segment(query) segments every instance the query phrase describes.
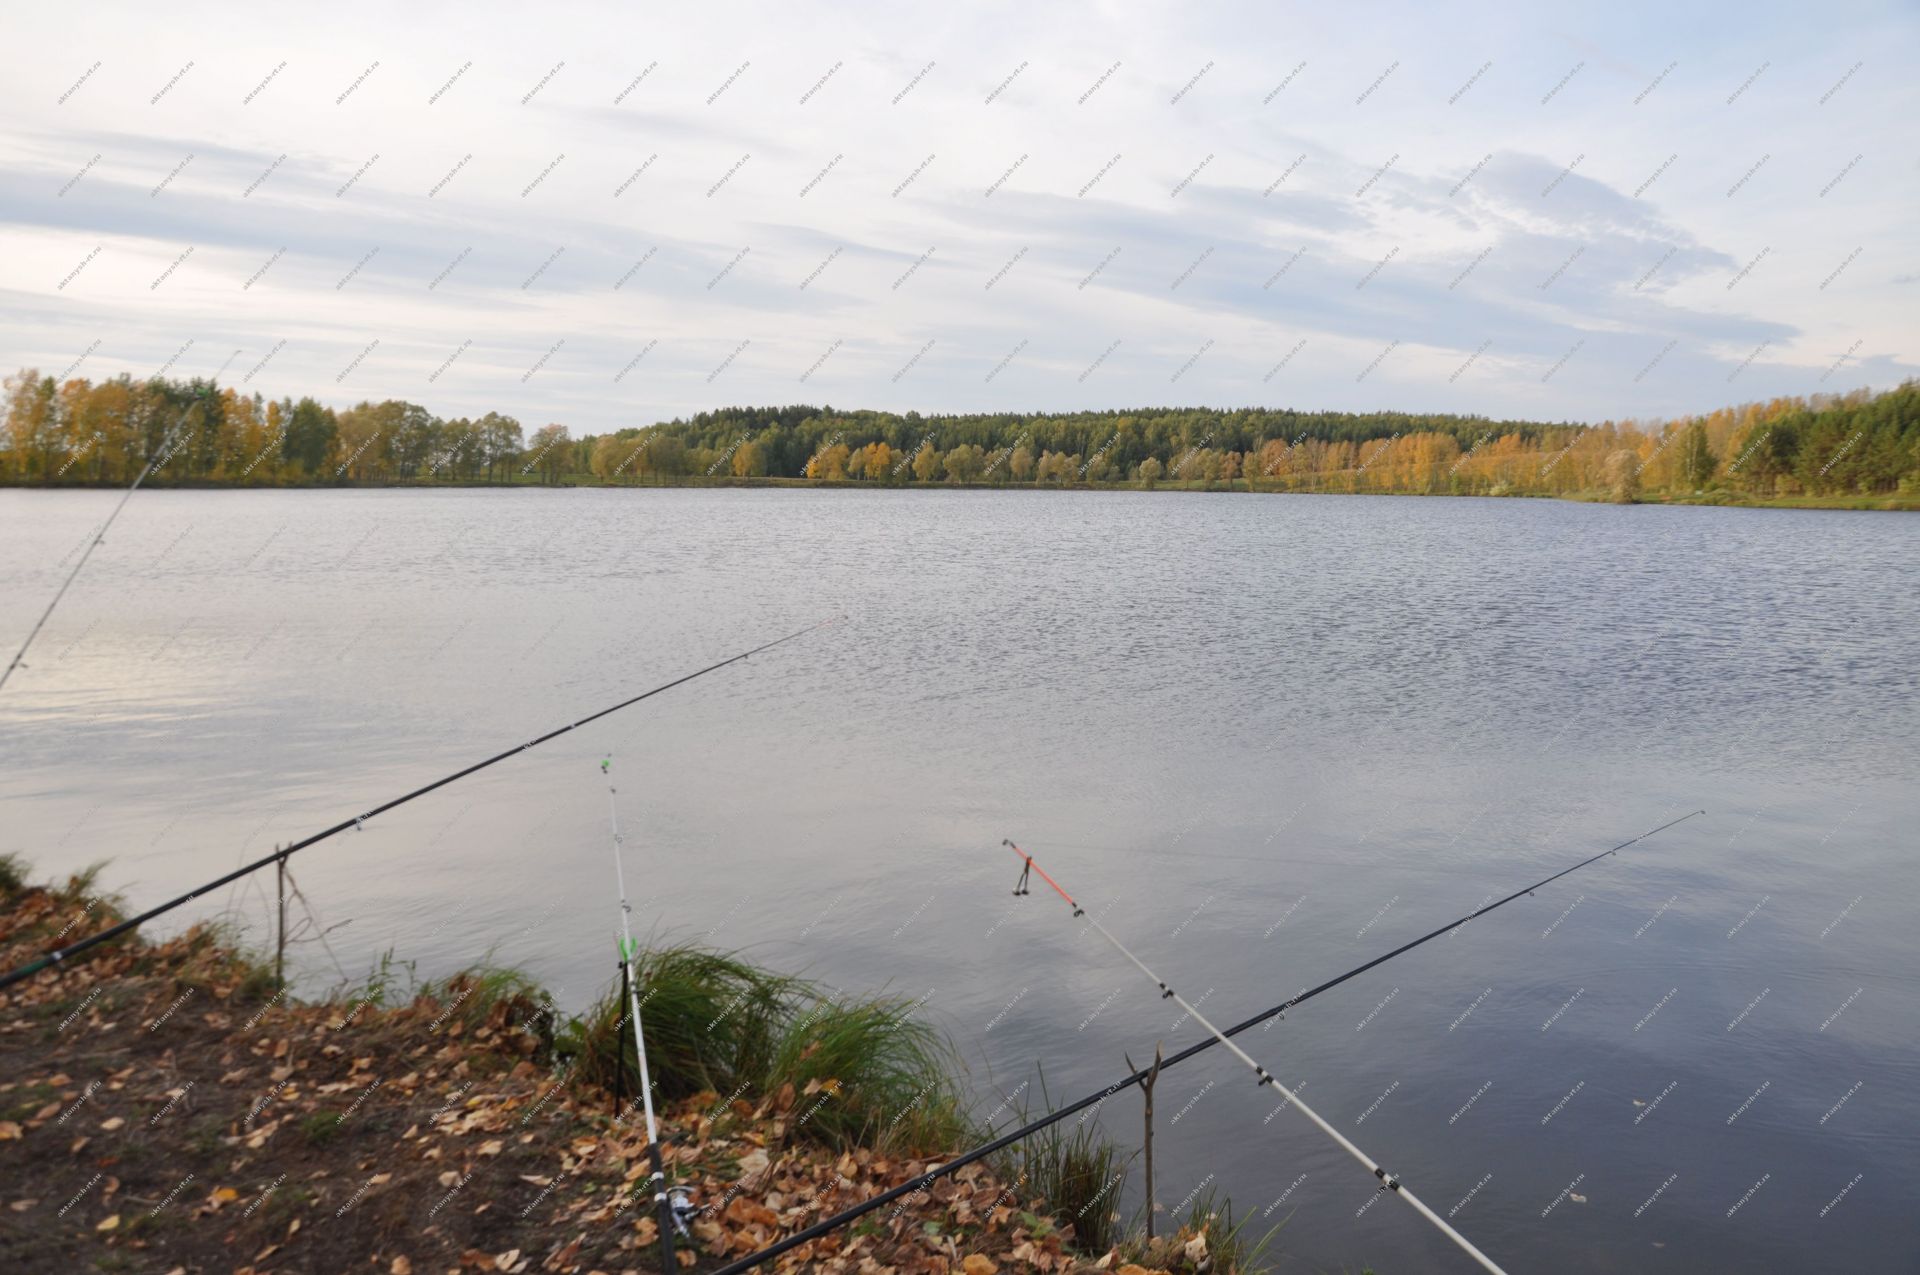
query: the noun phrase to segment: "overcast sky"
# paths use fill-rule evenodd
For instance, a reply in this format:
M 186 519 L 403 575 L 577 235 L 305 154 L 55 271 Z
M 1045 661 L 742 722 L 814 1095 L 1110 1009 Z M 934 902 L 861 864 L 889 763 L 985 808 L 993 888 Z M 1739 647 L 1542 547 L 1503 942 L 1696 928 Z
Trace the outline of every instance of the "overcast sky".
M 497 410 L 590 433 L 732 404 L 812 403 L 928 412 L 1178 406 L 1439 410 L 1581 421 L 1671 415 L 1782 394 L 1892 386 L 1920 369 L 1919 11 L 1912 5 L 1316 5 L 1266 3 L 548 6 L 15 6 L 1 81 L 4 365 L 82 376 L 200 375 L 336 405 L 401 396 L 449 417 Z

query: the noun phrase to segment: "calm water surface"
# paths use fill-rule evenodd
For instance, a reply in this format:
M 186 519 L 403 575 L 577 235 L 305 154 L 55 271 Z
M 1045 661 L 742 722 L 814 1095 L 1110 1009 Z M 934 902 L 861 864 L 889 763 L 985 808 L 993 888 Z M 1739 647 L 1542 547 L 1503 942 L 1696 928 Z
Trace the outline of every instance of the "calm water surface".
M 1042 1066 L 1054 1098 L 1074 1097 L 1201 1035 L 1049 895 L 1013 900 L 1012 836 L 1211 1018 L 1231 1023 L 1531 881 L 1694 808 L 1701 816 L 1345 985 L 1244 1038 L 1257 1058 L 1512 1271 L 1915 1270 L 1920 1259 L 1912 1180 L 1920 1166 L 1920 788 L 1919 520 L 1895 515 L 1584 506 L 1555 502 L 1157 494 L 469 491 L 139 492 L 0 699 L 0 844 L 50 875 L 109 858 L 104 883 L 141 905 L 625 696 L 837 611 L 846 623 L 655 699 L 314 848 L 294 868 L 330 937 L 299 949 L 309 987 L 360 974 L 388 947 L 434 977 L 486 956 L 528 968 L 574 1008 L 609 981 L 617 924 L 600 757 L 614 754 L 639 923 L 858 991 L 907 995 L 957 1042 L 987 1110 Z M 1203 1184 L 1223 1188 L 1299 1269 L 1458 1270 L 1464 1260 L 1357 1167 L 1217 1050 L 1165 1074 L 1158 1096 L 1158 1196 L 1170 1210 Z M 0 492 L 0 633 L 10 654 L 117 493 Z M 205 902 L 264 931 L 266 892 L 248 884 Z M 1130 1092 L 1099 1114 L 1112 1137 L 1137 1144 L 1140 1103 Z

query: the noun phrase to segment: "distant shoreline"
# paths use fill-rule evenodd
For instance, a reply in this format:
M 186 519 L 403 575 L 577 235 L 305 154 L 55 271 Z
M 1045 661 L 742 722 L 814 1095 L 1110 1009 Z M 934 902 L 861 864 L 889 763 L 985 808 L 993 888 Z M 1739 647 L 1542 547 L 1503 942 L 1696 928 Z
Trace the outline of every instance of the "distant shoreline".
M 629 481 L 497 482 L 473 481 L 348 481 L 241 484 L 216 481 L 147 481 L 146 490 L 241 491 L 306 491 L 390 489 L 435 490 L 514 490 L 588 488 L 636 490 L 753 488 L 870 491 L 987 491 L 1181 493 L 1272 495 L 1561 500 L 1576 503 L 1618 503 L 1604 491 L 1553 493 L 1528 491 L 1494 492 L 1353 492 L 1240 480 L 1183 483 L 1079 483 L 1063 484 L 950 482 L 879 484 L 864 481 L 775 477 L 725 477 L 685 476 L 678 480 Z M 1642 496 L 1628 503 L 1639 505 L 1673 505 L 1769 509 L 1800 509 L 1882 512 L 1920 512 L 1920 494 L 1809 494 L 1760 496 L 1723 490 L 1682 497 Z M 0 490 L 58 490 L 125 491 L 123 484 L 85 481 L 49 483 L 13 481 L 0 483 Z

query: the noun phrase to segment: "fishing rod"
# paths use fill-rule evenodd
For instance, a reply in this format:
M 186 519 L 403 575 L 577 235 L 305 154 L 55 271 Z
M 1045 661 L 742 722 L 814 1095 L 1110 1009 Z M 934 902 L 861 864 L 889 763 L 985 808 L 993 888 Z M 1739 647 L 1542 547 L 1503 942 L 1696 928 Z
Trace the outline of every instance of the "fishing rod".
M 633 704 L 827 626 L 842 617 L 835 616 L 656 687 L 472 765 L 291 844 L 202 885 L 193 890 L 101 932 L 55 950 L 0 977 L 0 990 L 60 963 L 89 948 L 112 939 L 207 893 L 348 829 L 361 828 L 367 820 Z
M 633 967 L 635 948 L 630 929 L 631 907 L 627 899 L 622 860 L 623 839 L 619 830 L 617 814 L 617 790 L 609 781 L 609 802 L 613 852 L 620 903 L 622 934 L 620 945 L 623 979 L 626 988 L 633 1030 L 648 1143 L 648 1152 L 662 1255 L 662 1271 L 669 1275 L 677 1272 L 674 1250 L 674 1232 L 682 1224 L 666 1186 L 661 1148 L 651 1096 L 651 1084 L 640 1008 L 639 981 Z M 603 773 L 610 775 L 611 757 L 601 762 Z M 624 1065 L 623 1060 L 616 1063 L 617 1068 Z
M 0 688 L 4 685 L 15 669 L 26 667 L 23 657 L 96 547 L 103 542 L 106 532 L 147 476 L 156 468 L 171 458 L 173 437 L 171 433 L 161 447 L 138 476 L 109 516 L 91 538 L 86 549 L 28 635 L 16 654 L 4 670 L 0 670 Z
M 925 1190 L 940 1179 L 999 1152 L 1087 1108 L 1096 1106 L 1123 1089 L 1147 1082 L 1151 1069 L 1142 1069 L 1102 1089 L 961 1154 L 931 1170 L 717 1270 L 710 1275 L 739 1275 L 806 1243 L 837 1230 L 898 1199 Z M 1704 812 L 1695 811 L 1663 824 L 1489 904 L 1226 1029 L 1219 1037 L 1233 1037 L 1274 1018 L 1284 1021 L 1284 1012 L 1392 959 L 1576 871 Z M 1161 1061 L 1158 1068 L 1162 1072 L 1213 1047 L 1220 1040 L 1211 1035 Z
M 1408 1189 L 1401 1180 L 1374 1160 L 1217 1028 L 1202 1013 L 1140 959 L 1068 893 L 1034 859 L 1009 839 L 1002 842 L 1024 861 L 1015 895 L 1027 895 L 1030 872 L 1036 872 L 1071 907 L 1073 918 L 1082 918 L 1159 988 L 1162 999 L 1172 999 L 1217 1042 L 1226 1045 L 1229 1051 L 1256 1074 L 1258 1086 L 1271 1086 L 1338 1145 L 1371 1172 L 1380 1183 L 1380 1189 L 1399 1197 L 1492 1275 L 1506 1275 L 1502 1268 Z

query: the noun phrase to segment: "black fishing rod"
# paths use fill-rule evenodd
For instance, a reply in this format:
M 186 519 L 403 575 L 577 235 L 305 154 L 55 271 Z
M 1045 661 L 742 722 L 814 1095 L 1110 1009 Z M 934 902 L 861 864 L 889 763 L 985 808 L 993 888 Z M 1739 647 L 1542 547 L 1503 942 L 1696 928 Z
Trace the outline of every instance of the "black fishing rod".
M 710 1275 L 737 1275 L 846 1225 L 894 1200 L 922 1191 L 941 1178 L 996 1153 L 1076 1113 L 1101 1102 L 1128 1087 L 1145 1083 L 1154 1069 L 1141 1069 L 1101 1090 L 971 1150 L 911 1180 L 803 1230 L 760 1251 L 718 1269 Z M 1670 821 L 1481 908 L 1222 1031 L 1218 1037 L 1210 1036 L 1158 1063 L 1160 1072 L 1213 1047 L 1219 1040 L 1237 1035 L 1333 988 L 1385 962 L 1595 862 L 1704 812 L 1696 811 Z
M 814 631 L 841 618 L 836 616 L 656 687 L 447 776 L 330 827 L 202 885 L 192 891 L 91 936 L 54 951 L 0 977 L 0 989 L 12 985 L 96 945 L 112 939 L 209 892 L 348 829 L 361 827 L 367 820 L 633 704 Z

